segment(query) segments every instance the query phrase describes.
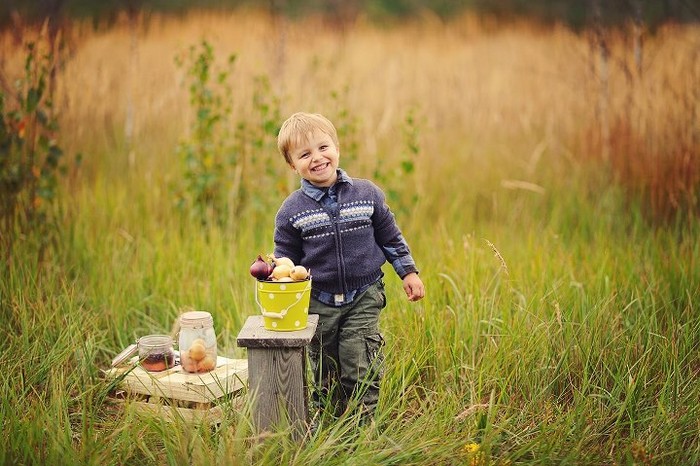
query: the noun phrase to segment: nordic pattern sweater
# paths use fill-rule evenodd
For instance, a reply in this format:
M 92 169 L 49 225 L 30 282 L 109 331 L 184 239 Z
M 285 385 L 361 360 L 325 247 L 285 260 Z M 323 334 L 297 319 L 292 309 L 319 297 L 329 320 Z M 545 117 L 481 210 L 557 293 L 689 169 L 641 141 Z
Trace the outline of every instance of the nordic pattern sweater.
M 339 179 L 335 186 L 337 201 L 337 209 L 325 207 L 317 196 L 311 197 L 303 187 L 307 180 L 302 180 L 302 187 L 289 195 L 282 204 L 276 215 L 274 237 L 276 257 L 288 257 L 296 264 L 301 264 L 312 272 L 314 290 L 336 294 L 356 290 L 374 282 L 382 276 L 381 266 L 388 260 L 401 279 L 410 272 L 418 272 L 408 246 L 386 202 L 383 192 L 369 180 L 348 177 L 344 171 L 339 170 Z

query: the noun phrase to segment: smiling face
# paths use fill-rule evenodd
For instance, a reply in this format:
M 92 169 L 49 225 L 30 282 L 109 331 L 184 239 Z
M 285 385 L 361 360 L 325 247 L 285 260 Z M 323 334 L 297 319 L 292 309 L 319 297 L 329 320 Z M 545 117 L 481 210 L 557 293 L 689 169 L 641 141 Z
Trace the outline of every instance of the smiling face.
M 328 187 L 334 184 L 337 179 L 337 169 L 339 165 L 339 151 L 331 136 L 317 128 L 309 132 L 304 136 L 299 137 L 295 144 L 289 149 L 289 162 L 291 166 L 300 176 L 318 187 Z

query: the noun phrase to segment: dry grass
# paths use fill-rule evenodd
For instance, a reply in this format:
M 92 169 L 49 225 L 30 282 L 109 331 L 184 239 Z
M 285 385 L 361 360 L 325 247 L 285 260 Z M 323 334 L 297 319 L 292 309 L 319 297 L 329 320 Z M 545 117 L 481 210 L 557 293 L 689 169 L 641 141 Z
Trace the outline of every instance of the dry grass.
M 610 106 L 608 113 L 610 127 L 609 156 L 611 166 L 617 178 L 633 196 L 642 200 L 649 215 L 658 220 L 670 220 L 676 213 L 696 215 L 700 212 L 698 189 L 700 185 L 700 116 L 699 112 L 700 94 L 697 84 L 700 80 L 700 39 L 697 26 L 684 29 L 669 27 L 659 31 L 653 39 L 645 42 L 643 61 L 635 64 L 628 35 L 613 37 L 610 64 L 612 73 L 609 85 Z M 595 153 L 603 152 L 600 139 L 594 135 L 584 147 Z
M 603 153 L 597 104 L 601 90 L 597 58 L 588 33 L 578 35 L 563 27 L 545 27 L 529 24 L 495 25 L 468 15 L 445 24 L 431 17 L 389 28 L 380 28 L 361 21 L 341 32 L 317 17 L 294 22 L 251 10 L 227 13 L 192 12 L 182 19 L 155 15 L 139 19 L 133 29 L 125 19 L 110 29 L 95 31 L 89 24 L 74 23 L 69 32 L 70 53 L 60 74 L 59 98 L 64 144 L 69 151 L 118 157 L 109 167 L 140 167 L 147 172 L 160 170 L 193 117 L 189 110 L 183 72 L 175 66 L 174 57 L 205 38 L 222 60 L 231 53 L 238 55 L 233 79 L 235 114 L 244 119 L 251 115 L 254 76 L 269 76 L 273 90 L 281 99 L 282 116 L 300 109 L 324 112 L 332 117 L 344 109 L 358 119 L 358 138 L 362 159 L 355 171 L 368 175 L 378 157 L 395 158 L 402 122 L 411 108 L 419 109 L 422 153 L 433 155 L 419 166 L 421 185 L 453 166 L 469 163 L 474 173 L 482 173 L 494 163 L 509 162 L 511 178 L 537 183 L 543 153 L 575 165 Z M 663 214 L 675 208 L 697 209 L 698 160 L 698 101 L 700 28 L 669 26 L 645 37 L 641 76 L 633 71 L 629 34 L 610 34 L 611 54 L 608 107 L 610 163 L 618 178 L 633 193 L 646 195 L 653 210 Z M 2 39 L 3 67 L 9 76 L 17 69 L 21 53 L 6 34 Z M 125 148 L 126 116 L 132 114 L 133 144 Z

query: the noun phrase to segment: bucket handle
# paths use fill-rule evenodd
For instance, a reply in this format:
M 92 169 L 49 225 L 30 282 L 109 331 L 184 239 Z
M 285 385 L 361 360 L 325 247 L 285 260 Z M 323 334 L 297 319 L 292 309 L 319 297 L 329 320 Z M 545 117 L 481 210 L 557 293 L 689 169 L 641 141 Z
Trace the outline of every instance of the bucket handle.
M 303 295 L 310 289 L 311 285 L 311 280 L 308 280 L 308 283 L 305 289 L 300 292 L 301 296 L 296 301 L 285 308 L 279 313 L 266 311 L 261 304 L 258 297 L 259 289 L 256 281 L 255 288 L 255 300 L 261 312 L 264 317 L 279 319 L 283 319 L 287 313 L 289 309 L 299 303 L 303 299 Z

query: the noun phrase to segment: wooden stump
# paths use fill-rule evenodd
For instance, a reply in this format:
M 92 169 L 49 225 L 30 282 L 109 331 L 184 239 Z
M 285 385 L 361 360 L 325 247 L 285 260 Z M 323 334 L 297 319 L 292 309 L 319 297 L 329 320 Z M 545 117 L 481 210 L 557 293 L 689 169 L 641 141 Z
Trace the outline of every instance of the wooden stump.
M 252 405 L 254 422 L 259 433 L 275 426 L 293 425 L 293 438 L 298 439 L 302 437 L 308 420 L 308 409 L 306 373 L 306 348 L 314 335 L 318 321 L 318 315 L 309 315 L 307 326 L 304 330 L 279 332 L 265 329 L 262 315 L 249 317 L 238 335 L 237 345 L 248 349 L 248 374 L 249 394 Z

